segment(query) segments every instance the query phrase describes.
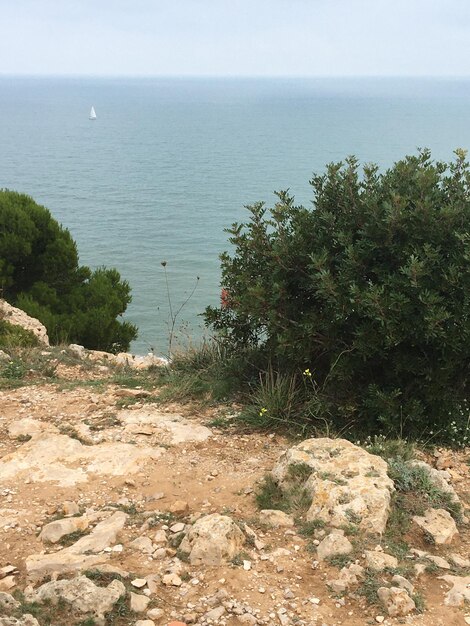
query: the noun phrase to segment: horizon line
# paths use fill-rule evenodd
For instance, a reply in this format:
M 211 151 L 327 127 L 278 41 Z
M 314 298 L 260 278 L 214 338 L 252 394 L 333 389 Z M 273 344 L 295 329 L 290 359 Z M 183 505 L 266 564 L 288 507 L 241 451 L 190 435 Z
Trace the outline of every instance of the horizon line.
M 16 73 L 0 71 L 0 78 L 82 78 L 117 79 L 160 79 L 164 78 L 169 79 L 278 79 L 377 79 L 440 79 L 455 80 L 470 79 L 470 74 L 457 74 L 453 75 L 445 74 L 202 74 L 107 74 L 75 73 L 28 73 L 24 72 Z

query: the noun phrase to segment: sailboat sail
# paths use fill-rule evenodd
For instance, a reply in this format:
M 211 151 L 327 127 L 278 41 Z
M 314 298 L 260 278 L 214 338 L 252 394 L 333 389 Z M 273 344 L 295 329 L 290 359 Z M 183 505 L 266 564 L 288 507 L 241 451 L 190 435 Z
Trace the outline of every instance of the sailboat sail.
M 96 120 L 96 113 L 94 107 L 95 106 L 92 106 L 90 111 L 89 118 L 91 120 Z

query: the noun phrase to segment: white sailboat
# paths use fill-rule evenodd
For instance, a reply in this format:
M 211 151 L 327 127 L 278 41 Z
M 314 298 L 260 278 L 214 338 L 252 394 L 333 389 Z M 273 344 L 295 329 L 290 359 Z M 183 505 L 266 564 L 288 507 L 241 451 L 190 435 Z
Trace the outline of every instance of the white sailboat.
M 94 107 L 95 106 L 92 106 L 90 111 L 89 118 L 91 120 L 96 120 L 97 117 L 96 114 Z

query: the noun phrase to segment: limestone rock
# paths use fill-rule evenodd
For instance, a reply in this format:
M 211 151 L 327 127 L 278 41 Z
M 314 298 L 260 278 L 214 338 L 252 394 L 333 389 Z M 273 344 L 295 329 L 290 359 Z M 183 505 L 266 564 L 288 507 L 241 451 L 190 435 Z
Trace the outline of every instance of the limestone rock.
M 171 414 L 164 412 L 157 408 L 146 406 L 141 409 L 135 410 L 128 409 L 120 411 L 119 417 L 125 426 L 125 430 L 135 433 L 135 428 L 145 426 L 153 426 L 157 435 L 167 445 L 176 445 L 191 442 L 206 442 L 212 435 L 211 430 L 205 426 L 194 423 L 178 414 Z
M 450 575 L 439 577 L 453 587 L 445 596 L 445 605 L 463 607 L 465 604 L 470 602 L 470 576 L 465 576 L 461 577 Z
M 367 567 L 374 571 L 382 571 L 387 568 L 396 568 L 398 565 L 398 560 L 394 556 L 375 550 L 365 550 L 365 558 Z
M 162 450 L 158 448 L 143 447 L 117 442 L 88 446 L 83 445 L 76 439 L 63 435 L 44 432 L 25 443 L 13 453 L 3 456 L 0 460 L 0 472 L 1 480 L 8 481 L 24 475 L 34 482 L 54 482 L 63 487 L 69 487 L 79 483 L 87 482 L 89 474 L 116 476 L 126 476 L 139 471 L 144 463 L 155 460 L 161 456 Z
M 70 516 L 79 514 L 80 510 L 78 505 L 76 502 L 70 501 L 65 501 L 62 506 L 62 510 L 65 516 Z
M 10 439 L 16 439 L 20 437 L 31 437 L 47 431 L 55 433 L 59 432 L 54 426 L 46 422 L 44 422 L 26 417 L 10 423 L 7 428 Z
M 155 626 L 155 622 L 149 619 L 147 621 L 147 619 L 145 620 L 137 620 L 139 621 L 135 622 L 135 626 Z
M 12 360 L 9 354 L 2 350 L 0 350 L 0 362 L 8 362 Z
M 188 553 L 191 565 L 200 565 L 219 566 L 224 559 L 230 559 L 239 553 L 245 541 L 245 535 L 230 517 L 217 514 L 211 514 L 196 521 L 183 540 L 180 546 L 181 551 Z
M 165 614 L 162 608 L 153 608 L 147 611 L 147 617 L 148 617 L 153 620 L 157 621 L 161 619 L 164 615 Z
M 327 584 L 333 592 L 341 594 L 349 590 L 351 586 L 358 584 L 359 580 L 364 577 L 364 568 L 358 564 L 353 563 L 346 567 L 343 567 L 340 571 L 339 577 L 336 579 L 328 581 Z
M 20 606 L 20 604 L 13 596 L 8 593 L 4 592 L 0 592 L 0 611 L 8 614 L 12 612 Z
M 25 559 L 25 563 L 28 579 L 32 581 L 40 581 L 51 576 L 58 576 L 72 573 L 76 573 L 87 570 L 95 569 L 97 565 L 105 563 L 109 559 L 109 555 L 104 554 L 100 555 L 92 555 L 72 554 L 65 549 L 58 552 L 50 554 L 41 554 L 31 555 Z
M 389 588 L 385 587 L 378 588 L 377 594 L 380 600 L 384 605 L 388 613 L 392 617 L 398 617 L 405 616 L 416 608 L 415 603 L 411 597 L 410 597 L 405 589 L 398 587 L 393 587 Z
M 30 614 L 25 614 L 18 619 L 14 618 L 4 617 L 0 617 L 0 626 L 40 626 L 39 622 Z
M 459 532 L 455 522 L 451 515 L 445 509 L 427 509 L 422 517 L 418 516 L 413 517 L 413 522 L 423 530 L 427 536 L 431 537 L 435 544 L 441 545 L 445 544 L 449 544 L 458 536 Z
M 147 610 L 148 606 L 150 602 L 150 598 L 145 595 L 135 593 L 131 592 L 130 595 L 130 606 L 131 610 L 137 613 L 141 613 Z
M 40 603 L 48 601 L 55 605 L 62 601 L 73 607 L 73 609 L 80 613 L 92 616 L 102 621 L 104 620 L 104 614 L 110 611 L 119 599 L 126 594 L 126 589 L 122 582 L 114 580 L 106 587 L 98 587 L 89 579 L 85 576 L 79 576 L 73 579 L 53 581 L 42 585 L 34 594 L 32 601 Z
M 169 573 L 164 575 L 162 578 L 162 583 L 166 586 L 172 586 L 179 587 L 182 585 L 182 581 L 180 577 L 177 573 L 173 572 L 174 573 Z
M 137 538 L 130 542 L 129 546 L 134 549 L 142 552 L 146 554 L 151 554 L 155 551 L 152 542 L 150 538 L 145 536 L 137 537 Z
M 303 485 L 312 498 L 312 503 L 307 515 L 308 520 L 320 519 L 336 528 L 351 523 L 352 516 L 358 520 L 358 525 L 363 532 L 380 533 L 384 532 L 390 509 L 391 494 L 394 490 L 393 481 L 388 477 L 386 461 L 343 439 L 318 438 L 306 440 L 283 453 L 272 471 L 273 477 L 282 489 L 288 489 L 293 480 Z
M 339 555 L 345 555 L 350 553 L 353 551 L 353 547 L 351 543 L 345 535 L 343 530 L 335 530 L 322 540 L 317 549 L 317 557 L 321 562 L 327 558 Z
M 397 574 L 392 577 L 392 583 L 395 583 L 395 586 L 400 587 L 404 589 L 411 595 L 414 593 L 414 587 L 410 581 L 409 581 L 404 577 L 400 575 Z
M 179 500 L 177 500 L 170 505 L 169 510 L 172 513 L 176 515 L 187 515 L 189 512 L 189 505 L 187 501 Z
M 259 520 L 261 523 L 269 525 L 275 527 L 290 527 L 294 526 L 294 520 L 292 516 L 285 513 L 283 511 L 270 509 L 265 509 L 260 511 L 259 516 Z
M 57 543 L 63 537 L 78 531 L 83 531 L 87 529 L 89 525 L 89 519 L 85 516 L 80 517 L 72 517 L 60 519 L 49 523 L 44 526 L 39 536 L 42 542 Z
M 92 530 L 90 534 L 80 539 L 72 545 L 52 554 L 41 554 L 29 556 L 25 562 L 27 572 L 30 579 L 35 580 L 41 580 L 50 575 L 60 575 L 68 573 L 76 573 L 106 562 L 110 556 L 106 554 L 95 556 L 115 542 L 118 534 L 122 529 L 128 517 L 124 512 L 118 511 L 101 522 Z
M 49 345 L 49 340 L 46 327 L 38 320 L 29 316 L 23 310 L 14 307 L 4 300 L 0 298 L 0 316 L 7 322 L 15 326 L 19 326 L 35 335 L 39 342 L 47 346 Z
M 420 467 L 426 470 L 429 476 L 431 483 L 441 491 L 450 494 L 452 501 L 460 504 L 460 500 L 451 483 L 451 475 L 447 471 L 434 468 L 424 461 L 416 460 L 410 462 L 412 466 Z
M 451 561 L 458 567 L 463 568 L 470 568 L 470 559 L 467 559 L 458 554 L 453 553 L 450 556 Z

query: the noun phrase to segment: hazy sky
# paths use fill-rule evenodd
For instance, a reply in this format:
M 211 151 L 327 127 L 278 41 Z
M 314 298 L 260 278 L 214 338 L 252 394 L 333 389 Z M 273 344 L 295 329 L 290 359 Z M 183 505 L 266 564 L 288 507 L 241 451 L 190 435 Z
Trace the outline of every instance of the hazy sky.
M 461 76 L 470 74 L 470 0 L 0 0 L 0 73 L 15 74 L 206 75 L 430 75 Z

